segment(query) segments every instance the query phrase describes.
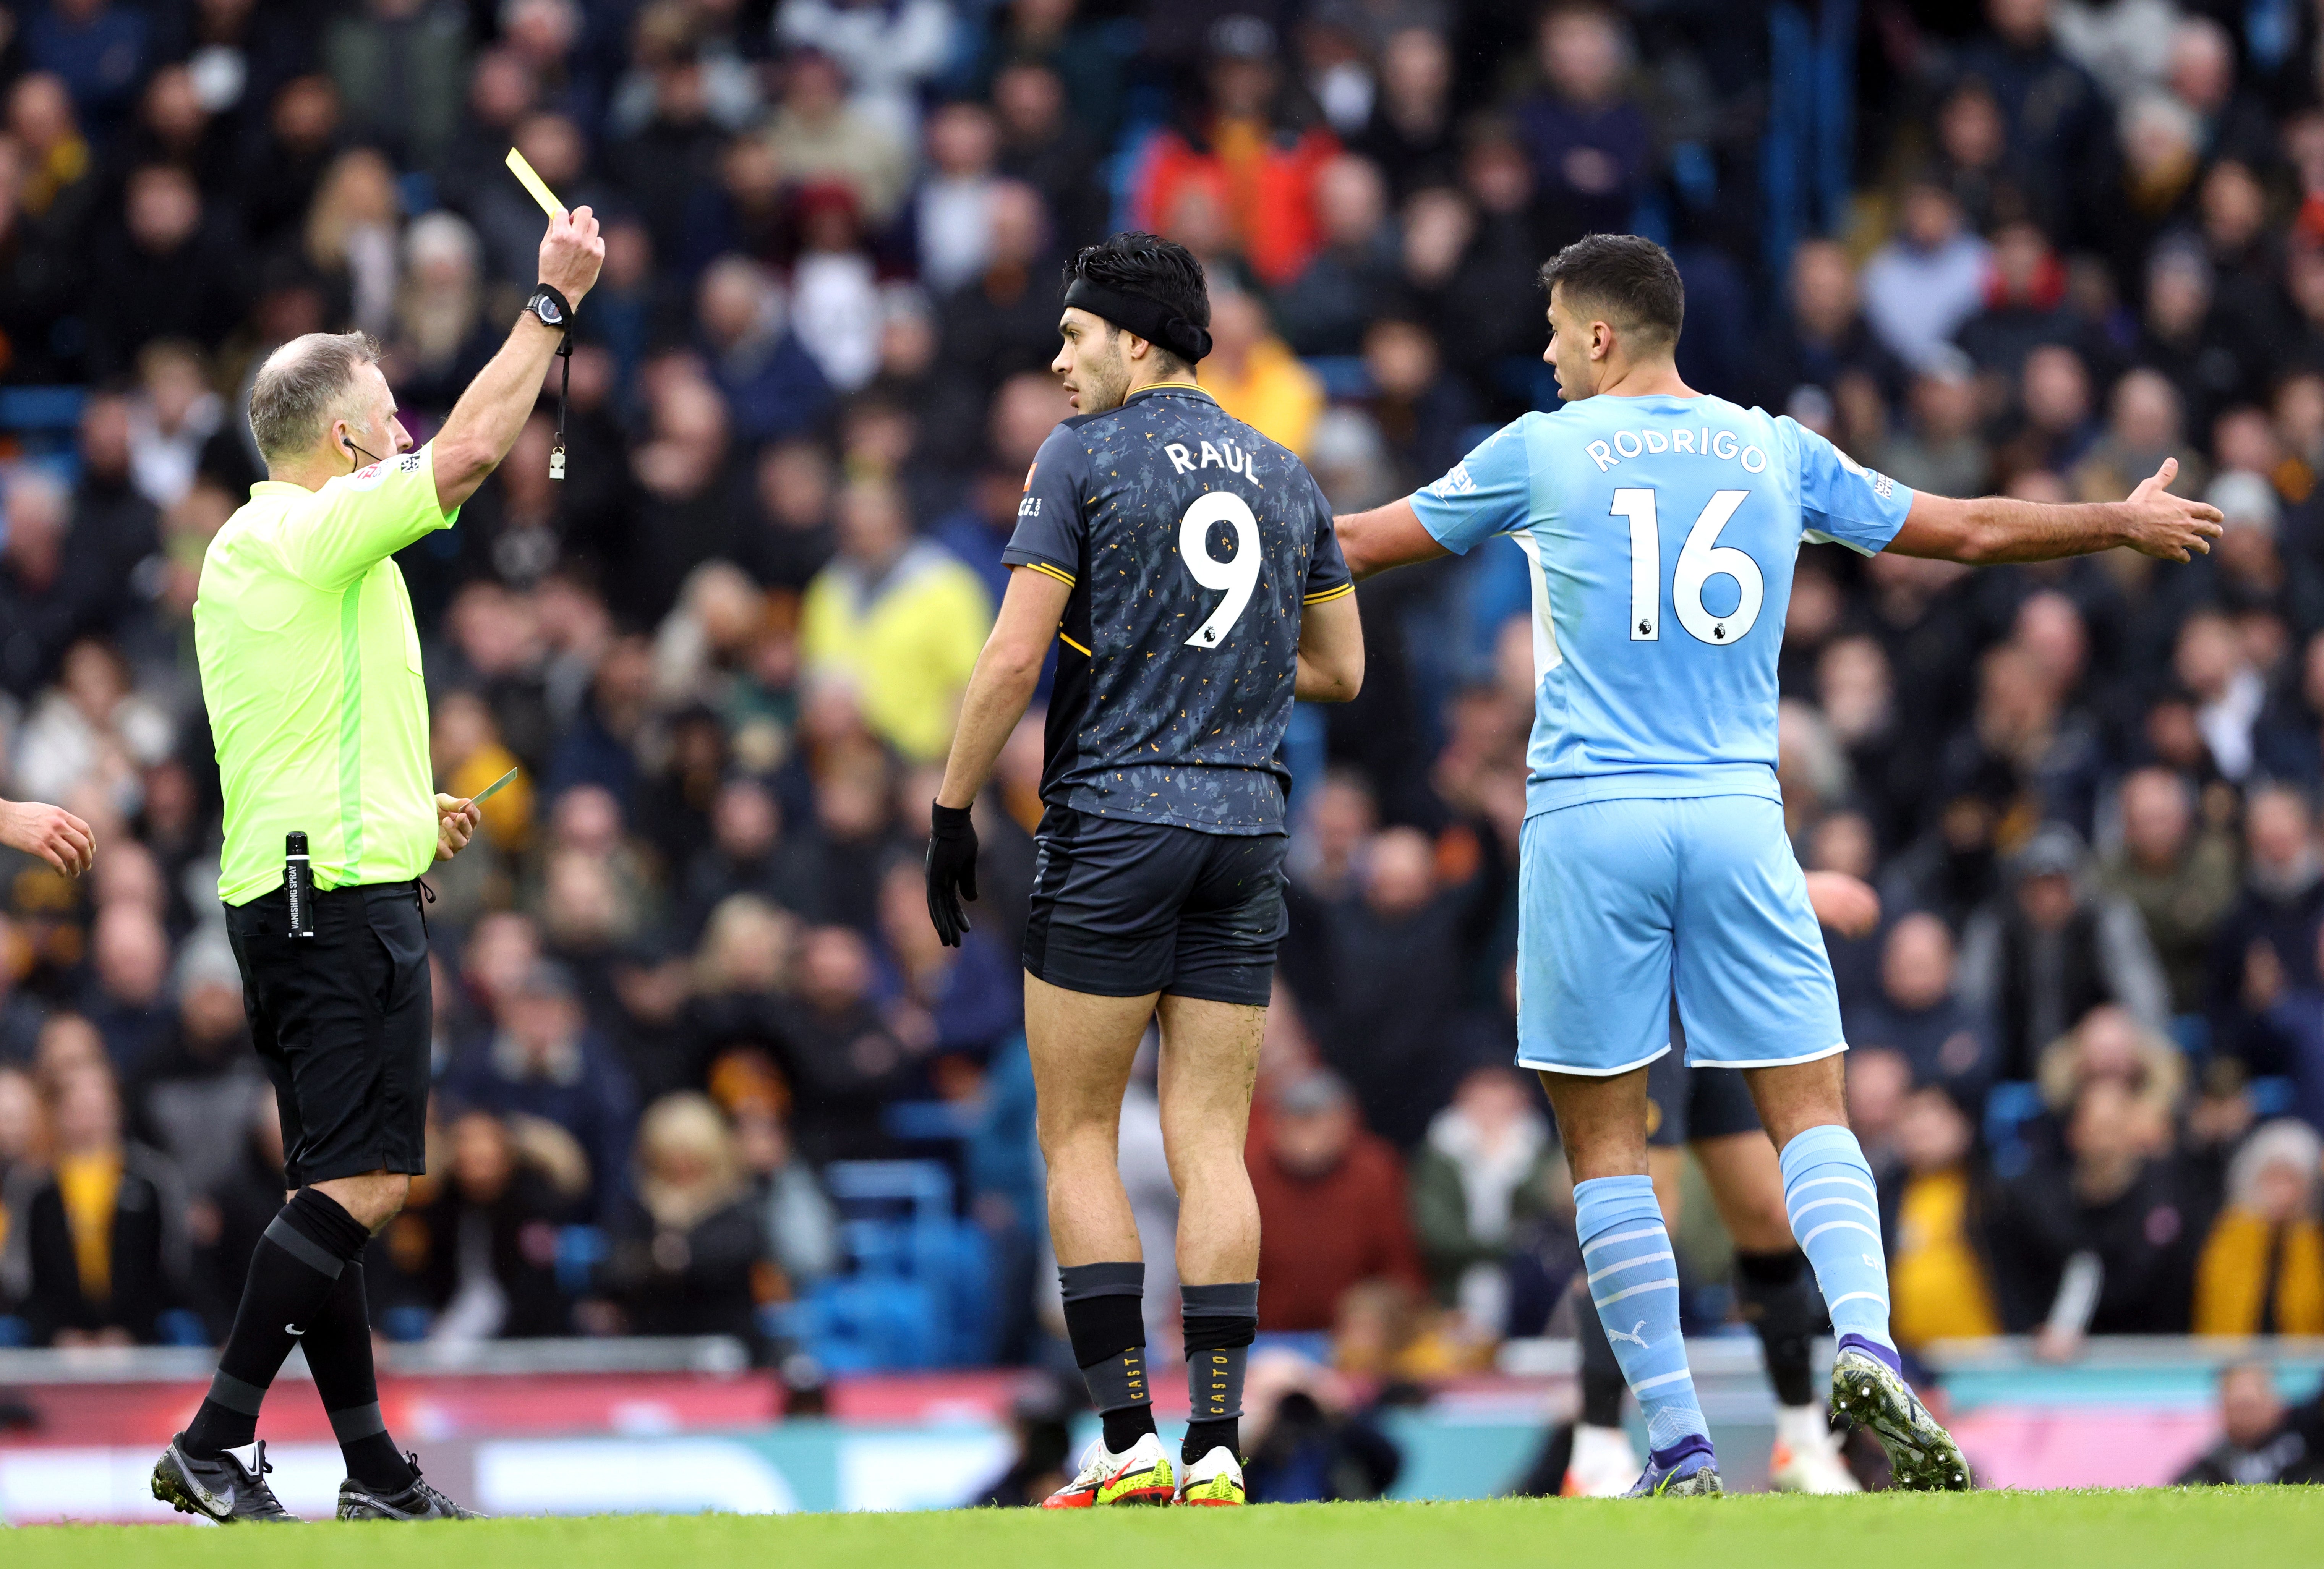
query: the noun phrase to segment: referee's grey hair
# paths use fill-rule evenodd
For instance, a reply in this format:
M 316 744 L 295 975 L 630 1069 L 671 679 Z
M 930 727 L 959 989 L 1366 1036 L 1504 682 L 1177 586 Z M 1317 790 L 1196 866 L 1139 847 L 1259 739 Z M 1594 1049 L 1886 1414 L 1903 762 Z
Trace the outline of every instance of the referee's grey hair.
M 369 335 L 359 331 L 342 334 L 309 333 L 288 342 L 270 355 L 253 381 L 248 420 L 258 450 L 270 466 L 302 453 L 318 440 L 325 428 L 344 406 L 359 366 L 378 361 L 382 346 Z

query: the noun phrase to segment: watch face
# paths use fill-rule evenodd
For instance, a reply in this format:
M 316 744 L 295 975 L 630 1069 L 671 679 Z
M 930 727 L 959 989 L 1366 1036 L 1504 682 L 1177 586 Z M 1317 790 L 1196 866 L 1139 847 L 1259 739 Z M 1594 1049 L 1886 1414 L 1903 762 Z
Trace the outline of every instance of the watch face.
M 554 325 L 560 324 L 564 318 L 562 312 L 555 300 L 543 296 L 535 302 L 535 312 L 546 324 Z

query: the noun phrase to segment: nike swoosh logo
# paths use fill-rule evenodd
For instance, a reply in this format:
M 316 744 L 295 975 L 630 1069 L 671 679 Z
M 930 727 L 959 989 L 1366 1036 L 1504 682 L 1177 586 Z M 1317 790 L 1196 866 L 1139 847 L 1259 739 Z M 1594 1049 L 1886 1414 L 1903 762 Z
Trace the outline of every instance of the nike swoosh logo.
M 302 1336 L 304 1332 L 301 1328 L 294 1324 L 286 1323 L 284 1327 L 287 1334 L 295 1338 Z

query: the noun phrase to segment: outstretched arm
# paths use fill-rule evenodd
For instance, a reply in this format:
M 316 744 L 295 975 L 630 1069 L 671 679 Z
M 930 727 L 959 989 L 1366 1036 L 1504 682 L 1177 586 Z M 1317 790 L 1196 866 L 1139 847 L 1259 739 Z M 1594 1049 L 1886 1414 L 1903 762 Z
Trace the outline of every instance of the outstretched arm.
M 540 395 L 543 379 L 564 337 L 529 314 L 518 320 L 505 343 L 461 395 L 433 440 L 433 472 L 440 507 L 447 515 L 467 500 L 512 448 Z M 586 206 L 552 218 L 539 250 L 540 281 L 559 291 L 576 308 L 595 282 L 605 252 L 597 220 Z
M 2168 458 L 2122 503 L 2044 503 L 1999 497 L 1959 500 L 1916 493 L 1905 522 L 1886 549 L 1899 555 L 1983 565 L 2057 559 L 2125 546 L 2153 558 L 2185 562 L 2195 553 L 2207 553 L 2224 530 L 2218 508 L 2169 494 L 2167 487 L 2179 470 L 2176 458 Z
M 1351 576 L 1359 581 L 1392 568 L 1434 559 L 1451 553 L 1424 527 L 1408 496 L 1367 512 L 1336 517 L 1333 525 Z

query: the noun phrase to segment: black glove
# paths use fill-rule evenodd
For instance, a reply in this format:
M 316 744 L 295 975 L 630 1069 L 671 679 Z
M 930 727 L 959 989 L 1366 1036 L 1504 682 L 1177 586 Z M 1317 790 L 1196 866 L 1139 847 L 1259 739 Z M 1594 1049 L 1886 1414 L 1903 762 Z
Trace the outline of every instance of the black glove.
M 961 901 L 977 900 L 975 874 L 979 846 L 970 808 L 950 808 L 939 803 L 932 806 L 932 829 L 926 861 L 927 907 L 933 923 L 945 946 L 957 947 L 971 926 Z

